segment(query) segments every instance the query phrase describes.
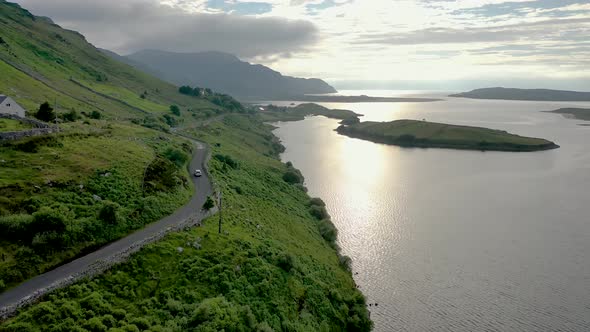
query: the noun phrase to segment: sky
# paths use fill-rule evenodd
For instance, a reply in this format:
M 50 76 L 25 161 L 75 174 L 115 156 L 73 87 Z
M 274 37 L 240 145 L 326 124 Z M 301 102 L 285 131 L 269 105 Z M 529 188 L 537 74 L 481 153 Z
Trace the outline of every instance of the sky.
M 13 0 L 36 15 L 48 16 L 63 27 L 81 32 L 95 46 L 126 54 L 145 49 L 157 49 L 176 52 L 221 51 L 234 54 L 247 61 L 263 64 L 288 75 L 321 78 L 340 88 L 446 89 L 491 86 L 560 88 L 590 91 L 590 0 L 268 0 L 244 1 L 240 0 Z

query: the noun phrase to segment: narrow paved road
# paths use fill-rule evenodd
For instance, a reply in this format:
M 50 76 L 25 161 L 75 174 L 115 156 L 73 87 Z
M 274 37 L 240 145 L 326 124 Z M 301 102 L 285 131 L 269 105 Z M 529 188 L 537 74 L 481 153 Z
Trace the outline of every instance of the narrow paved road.
M 190 166 L 191 174 L 195 188 L 195 193 L 189 202 L 169 216 L 148 225 L 144 228 L 99 249 L 91 253 L 43 274 L 37 276 L 5 292 L 0 295 L 0 312 L 17 304 L 22 300 L 39 292 L 62 280 L 89 270 L 93 264 L 100 260 L 105 260 L 128 249 L 135 244 L 151 237 L 170 227 L 178 224 L 192 216 L 197 216 L 200 220 L 207 214 L 200 210 L 208 195 L 212 194 L 212 186 L 207 172 L 203 172 L 203 177 L 193 177 L 192 172 L 196 169 L 204 169 L 208 151 L 204 144 L 195 141 L 196 146 Z

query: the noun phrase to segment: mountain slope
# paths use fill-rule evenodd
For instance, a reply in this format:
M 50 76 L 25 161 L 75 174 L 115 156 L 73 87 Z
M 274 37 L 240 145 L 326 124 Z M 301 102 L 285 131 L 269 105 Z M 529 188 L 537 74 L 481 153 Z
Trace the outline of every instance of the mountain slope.
M 171 213 L 185 202 L 195 188 L 188 179 L 187 162 L 193 144 L 173 132 L 208 142 L 213 152 L 209 167 L 224 200 L 223 234 L 218 234 L 216 217 L 200 227 L 175 233 L 133 255 L 129 262 L 118 265 L 112 271 L 47 295 L 38 303 L 19 311 L 16 317 L 0 323 L 0 331 L 136 331 L 141 330 L 164 331 L 273 331 L 369 331 L 371 326 L 364 298 L 355 285 L 347 265 L 349 260 L 338 255 L 335 230 L 326 213 L 316 200 L 310 201 L 300 183 L 292 184 L 284 180 L 285 174 L 294 174 L 296 170 L 278 161 L 278 154 L 282 147 L 272 133 L 272 128 L 242 107 L 231 110 L 211 103 L 203 98 L 180 94 L 177 87 L 107 57 L 74 32 L 64 30 L 47 19 L 34 16 L 16 5 L 0 1 L 0 92 L 12 96 L 32 114 L 41 102 L 57 100 L 62 121 L 60 134 L 0 143 L 0 291 L 113 240 Z M 99 116 L 88 116 L 94 110 Z
M 216 91 L 227 93 L 240 98 L 271 98 L 295 96 L 310 94 L 332 93 L 337 91 L 320 79 L 307 79 L 285 76 L 267 67 L 244 62 L 232 55 L 219 52 L 185 53 L 175 53 L 151 50 L 144 50 L 125 57 L 135 63 L 140 63 L 150 68 L 151 73 L 158 74 L 161 78 L 179 85 L 204 86 L 209 87 Z
M 539 89 L 526 89 L 508 88 L 496 87 L 494 88 L 484 88 L 462 93 L 450 95 L 452 97 L 460 97 L 478 99 L 491 99 L 514 100 L 543 101 L 590 101 L 590 92 L 565 91 L 563 90 Z
M 0 5 L 0 72 L 2 76 L 0 83 L 0 92 L 12 96 L 27 109 L 32 110 L 41 102 L 48 100 L 53 102 L 56 98 L 62 110 L 99 110 L 113 116 L 130 118 L 141 117 L 150 112 L 165 112 L 171 103 L 198 108 L 215 108 L 208 103 L 178 94 L 175 86 L 155 78 L 132 67 L 113 60 L 103 54 L 85 40 L 79 33 L 62 29 L 47 18 L 36 17 L 16 5 L 1 0 Z M 145 98 L 140 98 L 145 91 Z M 31 89 L 31 84 L 37 88 Z

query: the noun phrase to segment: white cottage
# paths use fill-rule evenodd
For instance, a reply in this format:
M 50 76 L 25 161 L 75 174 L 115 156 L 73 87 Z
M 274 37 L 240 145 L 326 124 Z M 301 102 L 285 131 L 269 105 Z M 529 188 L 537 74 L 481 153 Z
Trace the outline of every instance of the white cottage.
M 4 95 L 0 95 L 0 114 L 9 114 L 18 116 L 24 118 L 25 116 L 25 110 L 17 103 L 11 98 L 7 96 Z

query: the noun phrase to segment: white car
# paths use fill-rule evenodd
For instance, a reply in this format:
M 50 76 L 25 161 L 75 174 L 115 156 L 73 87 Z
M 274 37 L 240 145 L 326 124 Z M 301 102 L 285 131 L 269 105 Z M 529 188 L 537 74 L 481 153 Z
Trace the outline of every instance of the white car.
M 202 171 L 198 169 L 194 171 L 194 176 L 197 177 L 201 177 L 202 175 Z

